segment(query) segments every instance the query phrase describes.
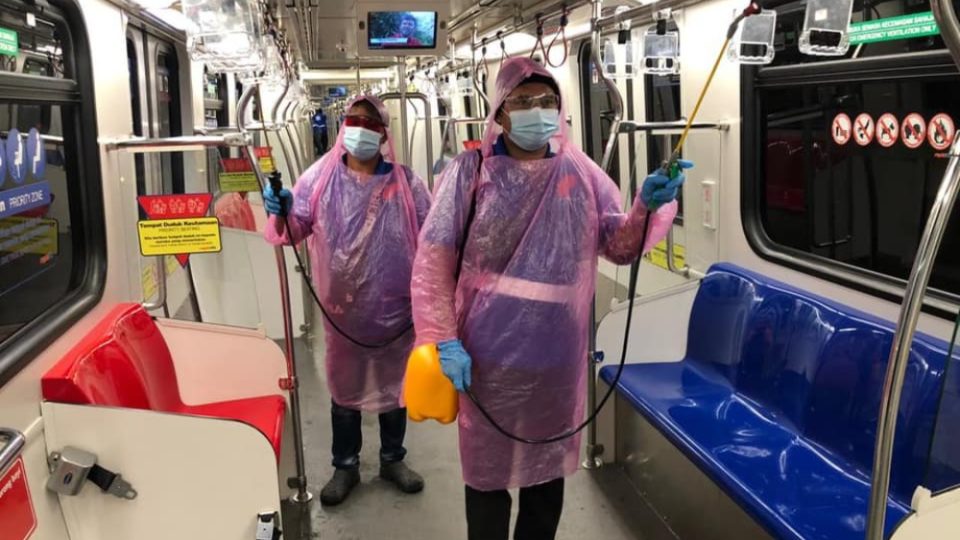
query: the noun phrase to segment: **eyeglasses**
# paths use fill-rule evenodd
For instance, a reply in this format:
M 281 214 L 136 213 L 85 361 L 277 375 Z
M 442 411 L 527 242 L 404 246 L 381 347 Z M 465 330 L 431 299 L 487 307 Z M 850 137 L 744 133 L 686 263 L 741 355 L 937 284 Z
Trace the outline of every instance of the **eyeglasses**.
M 347 115 L 344 119 L 344 125 L 350 127 L 359 127 L 382 133 L 385 128 L 384 124 L 380 121 L 363 115 Z
M 560 102 L 560 98 L 556 94 L 550 93 L 546 93 L 534 96 L 528 96 L 524 95 L 505 99 L 504 104 L 511 110 L 528 110 L 538 106 L 545 109 L 555 109 L 559 108 Z

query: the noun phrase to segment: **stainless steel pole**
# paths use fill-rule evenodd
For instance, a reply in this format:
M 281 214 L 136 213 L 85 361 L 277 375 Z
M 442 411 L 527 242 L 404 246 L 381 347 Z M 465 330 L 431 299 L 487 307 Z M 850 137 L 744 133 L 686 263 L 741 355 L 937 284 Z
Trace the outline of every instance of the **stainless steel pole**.
M 291 496 L 292 501 L 305 504 L 311 501 L 313 496 L 308 490 L 305 464 L 298 376 L 294 349 L 292 319 L 288 278 L 283 246 L 276 246 L 275 250 L 278 272 L 283 322 L 288 380 L 287 388 L 290 393 L 297 477 L 293 481 L 291 487 L 297 488 L 297 493 Z M 238 120 L 238 128 L 242 134 L 246 133 L 244 122 L 245 112 L 258 85 L 248 85 L 239 101 L 237 114 Z M 262 188 L 266 187 L 267 183 L 258 163 L 252 143 L 246 147 L 247 156 Z
M 905 291 L 893 344 L 889 355 L 878 419 L 866 540 L 883 540 L 894 441 L 901 394 L 912 343 L 923 304 L 923 299 L 944 234 L 960 188 L 960 136 L 954 140 L 950 153 L 950 158 L 921 239 Z M 932 0 L 931 5 L 943 38 L 955 62 L 960 68 L 960 30 L 951 0 Z
M 618 141 L 619 128 L 623 113 L 623 104 L 622 97 L 616 84 L 607 76 L 602 68 L 599 51 L 601 44 L 601 28 L 598 23 L 602 13 L 602 0 L 593 0 L 591 44 L 591 55 L 594 66 L 610 93 L 614 114 L 600 166 L 605 172 L 609 170 L 612 157 Z M 595 305 L 591 305 L 591 322 L 587 363 L 588 374 L 587 389 L 587 410 L 592 411 L 596 409 L 597 401 L 597 381 Z M 604 450 L 603 446 L 598 443 L 596 421 L 589 425 L 587 433 L 586 455 L 583 463 L 584 467 L 589 469 L 598 468 L 602 463 L 601 456 Z
M 407 92 L 406 69 L 406 63 L 404 57 L 399 57 L 398 70 L 400 102 L 400 117 L 402 160 L 405 165 L 410 166 L 411 162 L 410 155 L 410 145 L 407 121 L 407 103 L 406 98 Z

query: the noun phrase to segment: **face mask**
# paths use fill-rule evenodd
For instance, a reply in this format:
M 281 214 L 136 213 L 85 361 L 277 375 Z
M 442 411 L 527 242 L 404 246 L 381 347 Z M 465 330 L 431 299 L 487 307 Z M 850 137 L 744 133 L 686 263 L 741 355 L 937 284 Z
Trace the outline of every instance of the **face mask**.
M 542 148 L 547 145 L 550 139 L 559 130 L 559 111 L 555 109 L 541 109 L 540 107 L 527 110 L 510 111 L 509 116 L 511 123 L 511 129 L 508 135 L 511 140 L 521 148 L 528 151 L 534 151 Z
M 360 160 L 365 161 L 370 159 L 377 155 L 380 149 L 381 134 L 377 132 L 360 127 L 352 126 L 345 126 L 344 133 L 343 143 L 349 153 L 354 157 Z

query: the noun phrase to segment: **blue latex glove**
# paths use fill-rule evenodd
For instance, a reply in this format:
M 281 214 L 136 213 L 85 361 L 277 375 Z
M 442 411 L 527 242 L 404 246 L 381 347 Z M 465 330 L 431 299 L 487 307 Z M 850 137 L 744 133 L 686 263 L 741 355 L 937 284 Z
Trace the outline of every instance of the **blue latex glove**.
M 675 178 L 671 179 L 662 169 L 658 169 L 649 175 L 648 175 L 643 184 L 640 196 L 647 208 L 654 209 L 662 205 L 673 201 L 677 197 L 679 188 L 685 180 L 685 176 L 682 171 L 693 167 L 693 162 L 686 160 L 678 160 L 678 164 L 681 170 L 680 174 Z
M 442 370 L 444 374 L 454 385 L 457 390 L 463 392 L 471 383 L 471 365 L 472 361 L 469 355 L 465 350 L 460 340 L 455 339 L 439 343 L 438 348 Z
M 293 198 L 291 192 L 287 189 L 282 189 L 277 195 L 274 191 L 271 186 L 266 186 L 262 193 L 262 197 L 264 202 L 264 206 L 268 214 L 277 215 L 281 215 L 281 208 L 284 215 L 288 215 L 292 207 Z

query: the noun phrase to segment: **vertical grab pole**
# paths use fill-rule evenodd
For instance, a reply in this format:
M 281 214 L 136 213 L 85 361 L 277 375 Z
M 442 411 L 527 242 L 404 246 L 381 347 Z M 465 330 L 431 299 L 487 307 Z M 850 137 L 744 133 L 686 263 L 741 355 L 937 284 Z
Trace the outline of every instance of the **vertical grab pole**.
M 482 98 L 484 106 L 478 108 L 478 112 L 477 116 L 482 117 L 487 117 L 490 107 L 490 102 L 488 97 L 480 83 L 477 73 L 477 69 L 475 57 L 475 51 L 478 32 L 477 22 L 473 26 L 470 51 L 471 59 L 471 72 L 470 76 L 473 81 L 474 88 L 478 95 Z
M 623 99 L 620 95 L 620 90 L 604 71 L 600 63 L 600 20 L 603 15 L 603 0 L 592 0 L 593 12 L 590 22 L 591 27 L 590 38 L 590 56 L 594 68 L 603 80 L 613 101 L 613 120 L 610 125 L 610 130 L 600 163 L 600 167 L 605 172 L 609 171 L 620 130 L 620 122 L 623 118 Z M 597 318 L 596 297 L 593 302 L 590 306 L 590 332 L 587 356 L 587 410 L 591 411 L 597 409 L 597 360 L 600 354 L 596 351 L 597 345 Z M 596 469 L 602 465 L 603 445 L 597 442 L 597 423 L 593 421 L 587 429 L 587 453 L 582 466 L 587 469 Z
M 877 425 L 877 432 L 868 519 L 867 540 L 883 540 L 894 441 L 901 394 L 911 346 L 922 307 L 924 296 L 942 240 L 960 188 L 960 136 L 951 145 L 949 161 L 920 242 L 905 292 L 897 327 L 887 366 Z M 960 67 L 960 28 L 951 0 L 931 0 L 931 6 L 944 40 L 956 64 Z
M 428 185 L 432 193 L 433 179 L 434 175 L 433 170 L 433 137 L 432 110 L 429 96 L 422 94 L 422 100 L 425 106 L 426 157 L 427 165 L 427 179 Z
M 591 37 L 591 57 L 594 67 L 610 93 L 614 112 L 607 141 L 600 164 L 604 172 L 608 172 L 618 141 L 618 135 L 623 113 L 623 101 L 618 87 L 606 74 L 602 67 L 600 57 L 601 29 L 599 22 L 602 16 L 602 0 L 592 0 Z M 596 350 L 596 303 L 595 298 L 591 308 L 587 362 L 588 366 L 587 397 L 587 410 L 595 410 L 597 398 L 597 361 L 599 354 Z M 596 421 L 588 426 L 586 452 L 583 467 L 589 469 L 599 468 L 602 464 L 603 446 L 598 443 Z
M 407 116 L 407 99 L 406 64 L 405 57 L 398 57 L 398 70 L 400 102 L 400 106 L 401 150 L 403 163 L 409 167 L 411 165 L 410 150 Z
M 307 490 L 307 482 L 304 452 L 299 393 L 299 383 L 294 350 L 292 320 L 289 287 L 284 251 L 282 246 L 275 246 L 275 252 L 278 271 L 285 342 L 285 354 L 293 424 L 297 476 L 288 480 L 288 486 L 296 488 L 298 492 L 290 497 L 292 501 L 303 504 L 310 502 L 314 496 Z M 246 109 L 259 84 L 252 84 L 245 88 L 238 104 L 237 117 L 238 130 L 243 134 L 247 133 L 244 121 Z M 252 144 L 248 143 L 245 151 L 262 189 L 268 184 L 261 170 Z
M 282 150 L 283 158 L 287 168 L 291 175 L 291 183 L 300 173 L 299 169 L 295 171 L 294 167 L 300 168 L 294 158 L 296 157 L 295 153 L 291 154 L 292 147 L 294 143 L 287 128 L 289 127 L 285 120 L 281 121 L 278 116 L 273 116 L 272 121 L 277 130 L 277 138 Z M 304 324 L 300 327 L 306 336 L 310 336 L 313 328 L 311 314 L 312 316 L 313 303 L 311 298 L 305 294 L 303 296 L 304 320 Z M 301 259 L 303 263 L 303 267 L 298 267 L 298 271 L 305 277 L 311 275 L 310 260 L 308 251 L 304 242 L 303 246 Z M 281 136 L 281 128 L 287 133 L 289 140 L 289 145 L 285 142 Z M 273 113 L 277 113 L 276 107 Z M 297 249 L 295 245 L 291 248 Z

